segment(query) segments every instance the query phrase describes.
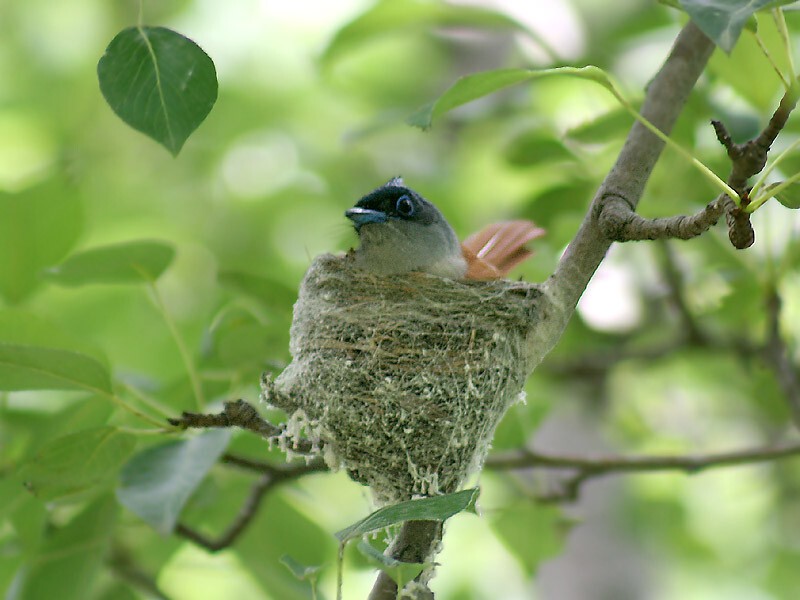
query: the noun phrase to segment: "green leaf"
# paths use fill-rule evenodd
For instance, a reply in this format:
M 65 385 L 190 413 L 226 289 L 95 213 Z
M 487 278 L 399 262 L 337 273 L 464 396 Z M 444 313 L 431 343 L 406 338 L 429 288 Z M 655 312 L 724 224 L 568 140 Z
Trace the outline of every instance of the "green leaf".
M 265 592 L 265 596 L 282 600 L 309 600 L 311 583 L 299 580 L 279 562 L 288 553 L 303 565 L 318 565 L 330 560 L 335 551 L 335 546 L 329 532 L 325 530 L 312 519 L 314 499 L 310 499 L 305 508 L 295 494 L 286 494 L 279 490 L 265 497 L 262 507 L 243 535 L 238 539 L 234 549 L 238 559 L 247 569 Z M 234 498 L 229 501 L 220 499 L 232 511 L 238 510 L 240 501 Z M 216 504 L 214 509 L 221 510 Z
M 86 341 L 62 330 L 57 324 L 25 311 L 16 309 L 0 310 L 0 342 L 29 346 L 39 346 L 49 348 L 66 350 L 85 354 L 95 359 L 103 365 L 107 364 L 105 355 Z
M 166 28 L 138 26 L 124 29 L 112 40 L 98 64 L 97 70 L 101 91 L 109 105 L 124 122 L 162 144 L 174 156 L 178 154 L 186 140 L 208 115 L 216 100 L 218 89 L 215 67 L 210 57 L 190 39 Z
M 589 144 L 604 143 L 617 139 L 621 139 L 631 127 L 634 120 L 629 112 L 624 107 L 617 107 L 592 119 L 580 124 L 568 130 L 565 134 L 567 138 L 575 141 Z
M 10 391 L 29 390 L 82 390 L 107 394 L 111 392 L 110 376 L 105 366 L 95 359 L 85 354 L 69 350 L 0 342 L 0 390 Z
M 474 506 L 479 493 L 478 487 L 450 494 L 407 501 L 381 508 L 363 519 L 340 531 L 335 534 L 336 538 L 342 543 L 369 533 L 409 520 L 429 520 L 444 521 L 456 514 Z
M 513 139 L 503 152 L 507 162 L 516 167 L 527 167 L 535 165 L 562 162 L 570 162 L 575 160 L 575 155 L 559 140 L 551 133 L 539 130 L 532 130 L 523 133 Z
M 143 240 L 98 247 L 72 255 L 67 260 L 45 272 L 47 278 L 62 285 L 75 286 L 96 283 L 140 283 L 157 279 L 169 265 L 174 257 L 174 248 L 168 244 L 158 241 Z
M 174 442 L 149 448 L 133 457 L 122 470 L 120 486 L 117 491 L 118 501 L 165 536 L 173 530 L 184 505 L 226 448 L 230 437 L 230 430 L 208 430 L 192 439 Z
M 82 203 L 75 191 L 61 178 L 53 178 L 40 185 L 15 194 L 0 193 L 0 296 L 10 303 L 18 303 L 31 293 L 40 282 L 39 274 L 41 270 L 60 261 L 74 245 L 82 229 L 84 217 Z
M 114 427 L 105 426 L 74 433 L 49 442 L 21 467 L 19 475 L 25 482 L 25 487 L 41 500 L 47 501 L 66 496 L 77 494 L 109 481 L 135 449 L 136 439 L 132 434 L 125 433 Z
M 118 508 L 112 496 L 105 496 L 88 506 L 65 526 L 49 532 L 49 536 L 28 564 L 20 568 L 14 585 L 16 593 L 7 598 L 30 599 L 57 598 L 61 600 L 84 600 L 89 596 L 87 591 L 95 588 L 94 584 L 113 534 Z
M 301 563 L 288 554 L 284 554 L 280 559 L 280 563 L 287 567 L 298 580 L 316 579 L 322 567 L 320 566 L 308 566 Z
M 791 209 L 800 209 L 800 183 L 796 183 L 786 187 L 782 191 L 777 194 L 776 198 L 784 207 Z
M 224 286 L 257 299 L 269 308 L 287 310 L 293 305 L 297 298 L 297 290 L 276 279 L 267 276 L 231 270 L 223 270 L 218 273 L 218 281 Z
M 358 550 L 381 570 L 390 575 L 397 585 L 400 590 L 409 582 L 415 579 L 422 571 L 426 565 L 425 563 L 410 563 L 397 560 L 385 555 L 367 542 L 362 540 L 357 545 Z
M 518 559 L 529 574 L 534 574 L 541 562 L 558 554 L 563 547 L 568 529 L 567 524 L 557 508 L 543 506 L 529 502 L 520 502 L 512 506 L 505 507 L 492 522 L 492 526 L 501 541 Z
M 727 53 L 731 52 L 748 20 L 754 13 L 770 4 L 774 0 L 680 0 L 681 6 L 689 15 L 694 23 L 718 46 Z
M 435 101 L 413 114 L 408 120 L 409 124 L 425 129 L 430 128 L 433 120 L 455 108 L 513 85 L 543 77 L 556 75 L 574 77 L 589 80 L 611 89 L 611 83 L 606 74 L 599 68 L 592 66 L 587 66 L 582 68 L 568 67 L 563 67 L 541 70 L 515 69 L 502 69 L 483 72 L 465 76 L 459 79 Z
M 323 64 L 328 64 L 355 48 L 370 41 L 394 33 L 409 31 L 430 31 L 435 28 L 446 27 L 494 29 L 508 29 L 520 31 L 528 31 L 521 23 L 501 13 L 477 7 L 419 0 L 385 0 L 378 3 L 339 30 L 326 49 L 322 57 Z

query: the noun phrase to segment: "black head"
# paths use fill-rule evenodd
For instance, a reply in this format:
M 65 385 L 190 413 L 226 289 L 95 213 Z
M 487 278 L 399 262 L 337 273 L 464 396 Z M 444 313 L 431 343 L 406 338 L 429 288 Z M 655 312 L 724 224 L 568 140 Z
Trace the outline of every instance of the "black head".
M 442 216 L 434 206 L 412 190 L 404 186 L 401 178 L 397 177 L 361 198 L 354 207 L 346 211 L 345 215 L 352 220 L 357 231 L 364 225 L 371 223 L 381 223 L 391 220 L 400 220 L 427 225 L 442 220 Z

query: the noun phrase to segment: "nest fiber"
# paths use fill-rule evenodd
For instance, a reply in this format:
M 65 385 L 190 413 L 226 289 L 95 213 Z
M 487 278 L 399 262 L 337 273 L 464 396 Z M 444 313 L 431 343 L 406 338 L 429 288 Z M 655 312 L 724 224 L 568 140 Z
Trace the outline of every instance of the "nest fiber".
M 264 400 L 290 414 L 289 436 L 303 434 L 319 444 L 330 467 L 345 469 L 353 479 L 370 486 L 379 502 L 395 502 L 415 496 L 455 492 L 468 474 L 481 466 L 496 427 L 506 410 L 518 399 L 529 371 L 528 340 L 531 323 L 536 320 L 538 287 L 518 281 L 459 282 L 419 273 L 378 277 L 355 267 L 351 256 L 322 255 L 315 260 L 305 276 L 294 311 L 290 347 L 292 362 L 273 382 L 265 381 Z

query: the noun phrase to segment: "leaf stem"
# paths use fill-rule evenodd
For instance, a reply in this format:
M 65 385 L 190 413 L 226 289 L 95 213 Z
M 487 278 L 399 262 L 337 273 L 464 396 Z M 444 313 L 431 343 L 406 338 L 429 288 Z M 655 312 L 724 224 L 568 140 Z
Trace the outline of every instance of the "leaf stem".
M 772 172 L 783 160 L 785 158 L 800 145 L 800 139 L 798 139 L 783 151 L 764 169 L 756 182 L 752 187 L 751 194 L 756 194 L 760 191 L 768 177 Z
M 793 56 L 791 38 L 789 34 L 783 10 L 779 7 L 772 10 L 772 15 L 782 40 L 785 54 L 785 58 L 789 67 L 792 81 L 796 78 Z M 789 85 L 787 85 L 788 90 Z
M 774 187 L 771 187 L 768 192 L 763 194 L 754 200 L 745 208 L 745 212 L 751 213 L 756 210 L 768 200 L 773 197 L 776 196 L 785 189 L 794 183 L 800 180 L 800 172 L 799 172 Z
M 202 411 L 206 403 L 199 375 L 185 343 L 156 286 L 152 280 L 148 280 L 148 285 L 158 309 L 176 345 L 190 381 L 197 410 Z
M 785 89 L 789 89 L 790 84 L 781 71 L 762 39 L 757 32 L 753 33 L 754 38 L 762 53 L 768 61 L 781 81 Z
M 126 382 L 122 382 L 121 385 L 132 395 L 136 397 L 139 401 L 166 418 L 173 416 L 173 411 L 158 401 L 134 386 Z
M 104 397 L 110 400 L 120 408 L 142 420 L 163 430 L 168 429 L 163 421 L 162 421 L 150 416 L 136 408 L 114 393 L 103 390 L 98 388 L 86 387 L 86 389 Z

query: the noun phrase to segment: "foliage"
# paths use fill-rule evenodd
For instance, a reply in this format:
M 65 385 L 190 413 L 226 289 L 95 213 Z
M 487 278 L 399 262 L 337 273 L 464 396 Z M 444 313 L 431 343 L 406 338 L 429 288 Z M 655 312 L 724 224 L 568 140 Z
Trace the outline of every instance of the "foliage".
M 612 165 L 643 89 L 686 17 L 684 9 L 720 46 L 670 137 L 724 180 L 728 163 L 707 121 L 720 118 L 739 142 L 763 127 L 786 88 L 795 85 L 790 44 L 800 30 L 800 11 L 785 11 L 785 22 L 769 11 L 781 2 L 610 2 L 575 0 L 549 30 L 541 24 L 551 15 L 538 7 L 512 14 L 433 1 L 354 2 L 348 11 L 323 0 L 300 11 L 247 2 L 211 7 L 189 0 L 146 4 L 145 17 L 160 27 L 137 26 L 134 8 L 99 1 L 9 1 L 0 10 L 0 73 L 6 83 L 0 99 L 0 582 L 7 598 L 309 598 L 335 595 L 336 531 L 351 531 L 373 509 L 363 489 L 340 474 L 309 475 L 271 490 L 235 545 L 200 562 L 191 541 L 170 533 L 181 525 L 212 536 L 228 528 L 250 495 L 254 474 L 220 463 L 228 454 L 283 467 L 284 456 L 247 431 L 180 434 L 165 422 L 183 411 L 217 411 L 223 399 L 257 398 L 259 375 L 285 366 L 294 292 L 311 256 L 355 244 L 341 214 L 361 195 L 397 173 L 436 203 L 463 236 L 493 219 L 530 217 L 549 231 L 519 274 L 532 281 L 546 278 L 580 223 L 596 186 Z M 494 448 L 510 451 L 531 444 L 572 455 L 608 452 L 692 454 L 771 444 L 791 429 L 785 390 L 772 354 L 760 352 L 775 325 L 795 367 L 800 329 L 800 239 L 797 234 L 798 119 L 792 118 L 774 153 L 789 149 L 760 184 L 755 248 L 736 253 L 719 230 L 687 243 L 615 246 L 555 352 L 527 383 L 527 402 L 513 408 L 497 432 Z M 526 471 L 482 475 L 478 517 L 458 514 L 468 503 L 433 516 L 449 520 L 434 589 L 442 599 L 529 598 L 538 589 L 580 595 L 727 598 L 734 594 L 785 599 L 800 586 L 797 539 L 799 460 L 686 475 L 644 475 L 589 484 L 575 509 L 567 511 L 532 501 L 562 483 L 557 476 L 542 481 Z M 640 212 L 651 217 L 694 212 L 720 191 L 679 152 L 667 150 L 652 178 Z M 380 538 L 345 552 L 344 598 L 365 598 Z M 599 72 L 612 79 L 627 108 L 595 83 Z M 566 64 L 570 77 L 539 77 Z M 116 115 L 175 154 L 123 125 Z M 408 119 L 433 129 L 424 133 L 406 124 Z M 578 583 L 562 573 L 582 572 Z

